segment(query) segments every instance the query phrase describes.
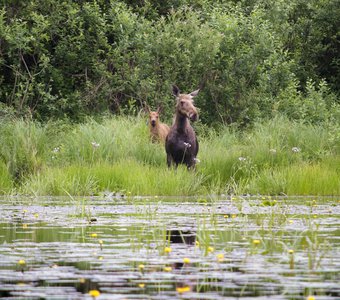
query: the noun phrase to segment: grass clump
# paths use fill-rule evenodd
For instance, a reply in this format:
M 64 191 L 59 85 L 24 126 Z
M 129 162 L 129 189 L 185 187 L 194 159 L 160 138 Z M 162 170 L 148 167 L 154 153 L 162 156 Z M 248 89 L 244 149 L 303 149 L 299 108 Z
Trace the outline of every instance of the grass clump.
M 204 186 L 204 176 L 197 174 L 188 172 L 185 168 L 181 167 L 174 171 L 169 171 L 165 166 L 159 167 L 140 163 L 134 160 L 121 160 L 114 164 L 102 163 L 88 166 L 80 165 L 72 165 L 65 167 L 53 167 L 31 177 L 22 188 L 21 193 L 32 193 L 40 195 L 97 195 L 101 192 L 105 191 L 122 192 L 127 194 L 140 195 L 195 195 L 203 192 Z

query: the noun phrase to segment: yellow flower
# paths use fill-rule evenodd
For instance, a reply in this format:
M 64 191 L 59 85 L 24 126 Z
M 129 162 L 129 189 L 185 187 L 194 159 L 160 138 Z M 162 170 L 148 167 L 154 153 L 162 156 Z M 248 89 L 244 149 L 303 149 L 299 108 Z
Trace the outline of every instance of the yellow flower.
M 139 264 L 138 266 L 139 270 L 142 270 L 140 271 L 144 270 L 145 266 L 143 264 Z
M 143 283 L 141 283 L 137 285 L 141 288 L 144 288 L 145 286 L 145 284 Z
M 94 298 L 98 297 L 100 294 L 101 293 L 97 290 L 90 290 L 89 293 L 89 295 L 93 297 Z
M 34 215 L 35 218 L 38 218 L 39 216 L 38 212 L 37 214 L 36 212 Z
M 254 245 L 256 245 L 260 244 L 260 240 L 256 239 L 254 239 L 253 242 Z
M 313 296 L 309 296 L 308 295 L 307 300 L 315 300 L 315 297 Z
M 28 212 L 27 208 L 26 210 L 25 208 L 23 211 L 24 214 Z
M 181 294 L 186 292 L 190 292 L 190 287 L 189 286 L 185 286 L 183 287 L 178 287 L 177 286 L 176 291 Z
M 190 263 L 190 259 L 188 258 L 184 258 L 183 261 L 185 264 L 189 264 Z
M 20 265 L 25 265 L 26 264 L 25 260 L 21 259 L 18 261 L 19 266 Z
M 217 254 L 216 258 L 217 256 L 217 261 L 219 262 L 223 262 L 224 260 L 224 254 L 222 253 L 218 254 Z
M 98 234 L 97 236 L 97 233 L 93 233 L 89 235 L 93 238 L 97 238 Z
M 294 250 L 293 249 L 289 249 L 288 252 L 290 254 L 294 254 Z
M 287 221 L 291 224 L 295 221 L 292 220 Z
M 170 253 L 172 251 L 171 247 L 165 247 L 164 252 L 166 253 Z
M 229 216 L 228 215 L 224 215 L 224 218 L 229 218 Z
M 207 250 L 209 253 L 214 252 L 214 248 L 210 246 L 209 246 Z
M 230 217 L 235 218 L 238 216 L 236 214 L 231 214 L 233 215 Z
M 164 271 L 167 272 L 171 272 L 172 271 L 172 267 L 166 266 L 168 267 L 164 267 Z
M 22 225 L 23 229 L 27 229 L 28 227 L 28 225 L 26 224 L 24 224 Z
M 195 246 L 198 247 L 200 246 L 199 240 L 198 242 L 196 239 L 195 244 Z
M 79 281 L 80 283 L 84 284 L 86 282 L 85 278 L 80 278 Z

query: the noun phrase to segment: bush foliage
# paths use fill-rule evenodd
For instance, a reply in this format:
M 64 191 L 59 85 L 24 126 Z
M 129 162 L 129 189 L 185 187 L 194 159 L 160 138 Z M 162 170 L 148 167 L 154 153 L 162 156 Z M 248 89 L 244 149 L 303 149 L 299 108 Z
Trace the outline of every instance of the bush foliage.
M 113 113 L 136 113 L 146 102 L 152 107 L 162 105 L 169 119 L 172 113 L 173 101 L 170 91 L 171 84 L 175 83 L 182 89 L 189 92 L 199 86 L 203 89 L 197 101 L 203 123 L 216 123 L 246 125 L 260 118 L 267 118 L 281 112 L 290 118 L 316 123 L 326 121 L 339 115 L 339 34 L 340 6 L 337 0 L 285 1 L 252 0 L 247 1 L 176 0 L 120 1 L 107 0 L 87 1 L 57 1 L 47 0 L 15 1 L 3 0 L 0 11 L 0 115 L 7 115 L 12 113 L 42 120 L 65 117 L 77 120 L 87 115 L 100 114 L 109 110 Z

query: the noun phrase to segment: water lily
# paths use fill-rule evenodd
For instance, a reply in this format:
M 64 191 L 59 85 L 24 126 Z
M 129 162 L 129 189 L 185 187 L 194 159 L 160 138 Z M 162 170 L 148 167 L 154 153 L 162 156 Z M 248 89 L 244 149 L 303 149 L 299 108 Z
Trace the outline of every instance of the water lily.
M 315 297 L 313 296 L 309 296 L 308 295 L 307 300 L 315 300 Z
M 164 271 L 167 272 L 171 272 L 172 271 L 172 267 L 168 266 L 166 266 L 165 268 L 164 266 Z
M 139 287 L 143 289 L 145 286 L 145 284 L 143 283 L 141 283 L 137 285 L 139 286 Z
M 254 245 L 259 245 L 260 244 L 260 240 L 256 239 L 254 239 L 253 242 Z
M 139 264 L 138 267 L 139 270 L 142 271 L 144 270 L 145 266 L 143 264 Z
M 294 254 L 294 250 L 293 249 L 289 249 L 288 252 L 290 254 Z
M 178 287 L 177 286 L 176 291 L 181 294 L 186 292 L 190 292 L 190 290 L 191 290 L 189 286 L 186 286 L 182 287 Z
M 223 262 L 224 260 L 224 254 L 223 253 L 219 253 L 219 255 L 218 253 L 216 257 L 218 262 Z
M 164 250 L 165 253 L 170 253 L 172 251 L 171 247 L 165 247 Z
M 26 264 L 25 260 L 21 259 L 18 261 L 19 266 L 20 265 L 25 265 Z
M 89 235 L 93 238 L 97 238 L 98 234 L 97 236 L 97 233 L 92 233 Z
M 189 264 L 190 263 L 190 259 L 188 258 L 184 258 L 183 260 L 184 264 Z
M 100 297 L 100 292 L 97 290 L 90 290 L 89 293 L 89 295 L 93 297 L 94 298 L 98 297 L 99 295 Z
M 208 252 L 209 253 L 214 252 L 214 247 L 209 246 L 207 250 Z

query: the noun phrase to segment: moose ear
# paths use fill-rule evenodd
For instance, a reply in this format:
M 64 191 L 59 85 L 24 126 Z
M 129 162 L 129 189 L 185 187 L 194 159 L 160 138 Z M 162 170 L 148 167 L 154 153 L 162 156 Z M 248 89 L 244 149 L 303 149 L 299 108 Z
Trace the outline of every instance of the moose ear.
M 148 105 L 144 102 L 144 106 L 143 104 L 144 108 L 144 110 L 146 113 L 150 113 L 150 109 Z
M 157 111 L 157 113 L 161 113 L 162 111 L 162 106 L 158 106 L 156 113 Z
M 194 91 L 189 94 L 193 97 L 197 96 L 200 90 L 201 89 L 198 89 Z
M 179 88 L 175 85 L 173 85 L 172 88 L 172 92 L 175 97 L 178 97 L 180 93 L 180 92 Z

